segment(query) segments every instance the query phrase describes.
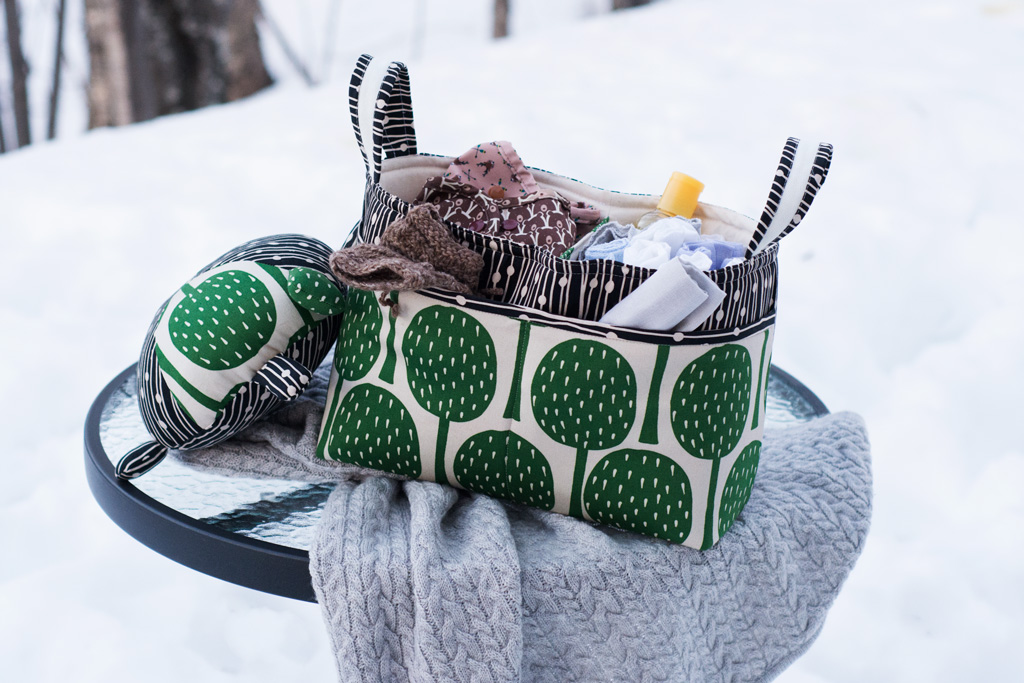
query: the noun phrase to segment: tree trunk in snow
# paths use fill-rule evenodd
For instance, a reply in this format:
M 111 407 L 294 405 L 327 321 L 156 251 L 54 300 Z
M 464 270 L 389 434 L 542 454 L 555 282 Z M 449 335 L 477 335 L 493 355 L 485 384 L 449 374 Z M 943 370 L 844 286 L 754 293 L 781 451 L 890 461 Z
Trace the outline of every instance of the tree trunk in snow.
M 57 11 L 57 34 L 55 42 L 55 53 L 48 120 L 47 140 L 53 140 L 56 136 L 57 117 L 63 62 L 63 39 L 65 26 L 66 8 L 66 0 L 59 0 Z
M 494 9 L 494 15 L 493 38 L 499 38 L 506 37 L 508 33 L 509 0 L 495 0 Z
M 263 62 L 255 21 L 259 13 L 259 0 L 86 0 L 87 12 L 86 23 L 93 69 L 90 75 L 90 126 L 122 124 L 240 99 L 258 91 L 272 82 Z M 127 98 L 128 121 L 103 114 L 112 110 L 123 114 L 125 94 Z M 90 22 L 90 14 L 98 15 Z M 119 51 L 123 59 L 115 58 Z
M 4 0 L 7 31 L 7 39 L 12 77 L 12 89 L 17 141 L 19 148 L 31 144 L 28 96 L 27 95 L 27 78 L 29 69 L 24 57 L 21 46 L 20 21 L 17 0 Z
M 649 4 L 649 0 L 613 0 L 612 6 L 612 10 L 618 10 L 641 6 Z
M 85 20 L 90 59 L 90 74 L 88 96 L 89 128 L 125 125 L 132 122 L 132 108 L 130 99 L 128 61 L 118 0 L 85 0 Z
M 227 21 L 228 53 L 226 76 L 226 93 L 227 101 L 235 101 L 255 93 L 270 85 L 272 80 L 264 64 L 256 23 L 261 11 L 259 0 L 235 0 L 231 5 Z
M 3 112 L 2 99 L 0 99 L 0 154 L 4 154 L 6 151 L 6 142 L 4 133 L 3 116 Z

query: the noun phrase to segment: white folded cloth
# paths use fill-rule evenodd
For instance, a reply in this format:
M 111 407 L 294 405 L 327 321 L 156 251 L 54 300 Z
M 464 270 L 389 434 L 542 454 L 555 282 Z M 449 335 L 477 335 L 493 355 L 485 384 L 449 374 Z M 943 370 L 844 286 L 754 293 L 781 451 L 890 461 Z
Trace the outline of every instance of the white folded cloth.
M 724 300 L 725 294 L 711 278 L 698 267 L 683 258 L 670 259 L 635 290 L 611 309 L 600 319 L 600 323 L 647 330 L 665 330 L 692 331 L 711 315 Z

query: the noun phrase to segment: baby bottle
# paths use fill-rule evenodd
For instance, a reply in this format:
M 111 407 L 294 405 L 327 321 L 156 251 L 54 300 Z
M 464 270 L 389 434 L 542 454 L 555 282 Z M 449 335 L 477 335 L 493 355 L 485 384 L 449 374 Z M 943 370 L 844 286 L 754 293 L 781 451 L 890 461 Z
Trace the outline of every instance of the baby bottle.
M 689 176 L 679 172 L 673 172 L 656 209 L 642 215 L 635 225 L 638 230 L 642 230 L 659 220 L 674 216 L 681 216 L 685 218 L 692 218 L 700 194 L 704 188 L 704 184 Z

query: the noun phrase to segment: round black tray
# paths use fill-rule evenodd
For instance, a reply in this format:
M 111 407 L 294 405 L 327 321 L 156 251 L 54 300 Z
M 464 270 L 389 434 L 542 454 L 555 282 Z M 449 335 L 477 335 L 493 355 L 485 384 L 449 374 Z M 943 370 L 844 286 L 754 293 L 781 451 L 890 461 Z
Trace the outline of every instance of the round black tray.
M 150 473 L 130 483 L 116 478 L 113 463 L 131 448 L 149 439 L 137 408 L 134 365 L 121 372 L 100 392 L 89 410 L 85 425 L 85 458 L 87 479 L 92 493 L 104 512 L 123 530 L 148 547 L 177 562 L 201 572 L 243 586 L 294 599 L 315 601 L 309 570 L 309 540 L 332 486 L 296 481 L 253 479 L 218 475 L 195 469 L 168 458 Z M 804 422 L 829 412 L 820 399 L 804 385 L 777 366 L 771 366 L 766 425 L 775 426 Z

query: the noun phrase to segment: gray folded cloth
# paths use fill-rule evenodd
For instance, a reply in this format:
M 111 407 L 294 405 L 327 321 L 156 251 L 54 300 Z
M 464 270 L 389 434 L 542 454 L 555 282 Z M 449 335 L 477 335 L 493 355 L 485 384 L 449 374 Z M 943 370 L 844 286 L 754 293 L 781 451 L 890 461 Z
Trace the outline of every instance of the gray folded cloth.
M 792 427 L 766 430 L 759 470 L 748 505 L 716 547 L 703 552 L 452 488 L 316 460 L 313 455 L 323 407 L 309 391 L 298 402 L 222 445 L 186 456 L 202 466 L 220 470 L 338 482 L 327 502 L 310 551 L 313 584 L 327 624 L 341 681 L 762 681 L 771 680 L 810 646 L 822 627 L 827 611 L 864 546 L 871 510 L 870 452 L 863 420 L 852 413 L 838 413 Z

